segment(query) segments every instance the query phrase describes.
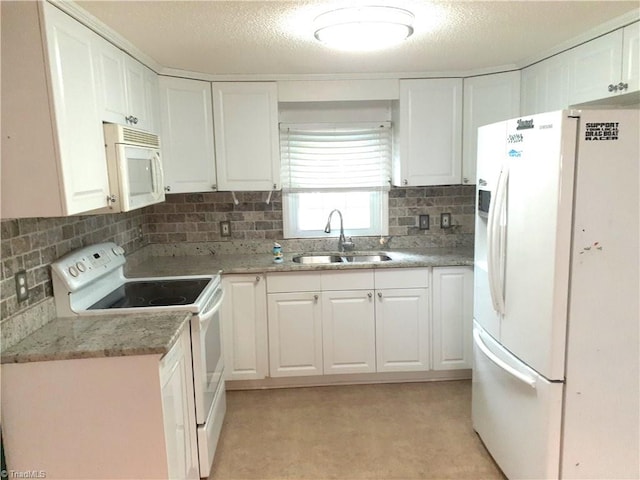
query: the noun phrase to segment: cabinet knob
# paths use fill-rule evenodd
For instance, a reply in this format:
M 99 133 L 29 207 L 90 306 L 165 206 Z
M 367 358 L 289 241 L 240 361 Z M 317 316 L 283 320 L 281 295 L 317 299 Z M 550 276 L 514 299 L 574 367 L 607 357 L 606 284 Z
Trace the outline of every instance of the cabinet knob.
M 614 92 L 618 90 L 618 86 L 616 85 L 610 84 L 608 87 L 608 91 L 610 92 Z
M 258 274 L 255 278 L 256 283 L 260 282 L 261 277 L 260 277 Z
M 619 89 L 620 91 L 628 89 L 628 84 L 626 83 L 620 82 L 617 87 L 618 87 L 618 91 Z
M 217 191 L 217 185 L 215 184 L 214 183 L 211 187 L 213 191 Z
M 403 180 L 403 185 L 408 185 L 408 180 L 406 179 Z
M 111 195 L 107 195 L 107 202 L 110 203 L 115 203 L 117 199 L 117 198 L 115 194 L 109 194 Z
M 164 190 L 167 192 L 170 192 L 171 191 L 171 187 L 169 186 L 165 186 Z
M 379 298 L 382 298 L 383 294 L 382 296 L 382 292 L 378 292 L 377 294 Z
M 368 298 L 372 298 L 372 296 L 373 296 L 371 292 L 370 292 L 367 294 Z
M 275 183 L 273 183 L 273 190 L 277 190 L 277 184 Z
M 315 302 L 317 303 L 318 299 L 319 299 L 319 295 L 318 294 L 314 294 L 314 296 L 313 297 Z

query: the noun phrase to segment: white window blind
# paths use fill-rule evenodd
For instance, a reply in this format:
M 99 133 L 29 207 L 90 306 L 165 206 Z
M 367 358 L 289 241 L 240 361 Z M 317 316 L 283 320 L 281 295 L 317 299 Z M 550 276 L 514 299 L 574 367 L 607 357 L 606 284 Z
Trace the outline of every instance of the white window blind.
M 386 190 L 390 189 L 392 136 L 391 124 L 387 122 L 366 124 L 281 124 L 280 131 L 283 192 L 300 192 L 336 190 Z

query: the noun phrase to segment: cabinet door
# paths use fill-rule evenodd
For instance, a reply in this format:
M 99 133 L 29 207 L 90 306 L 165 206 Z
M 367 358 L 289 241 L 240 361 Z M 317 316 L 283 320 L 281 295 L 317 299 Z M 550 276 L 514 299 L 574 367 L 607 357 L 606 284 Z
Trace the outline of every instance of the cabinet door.
M 542 62 L 525 68 L 521 72 L 520 115 L 530 115 L 538 113 L 544 110 L 540 105 L 544 80 Z
M 469 267 L 438 267 L 433 269 L 433 346 L 433 369 L 438 370 L 465 369 L 472 369 L 472 332 L 473 310 L 473 269 Z
M 322 325 L 320 297 L 319 293 L 281 293 L 268 295 L 269 356 L 271 377 L 318 375 L 322 375 Z
M 124 124 L 127 113 L 127 102 L 125 82 L 125 65 L 124 67 L 125 56 L 121 50 L 102 38 L 96 36 L 93 46 L 95 50 L 95 63 L 102 120 L 106 122 Z
M 97 87 L 92 46 L 95 34 L 50 4 L 45 3 L 43 7 L 45 15 L 46 33 L 48 48 L 48 58 L 51 75 L 59 152 L 66 204 L 65 214 L 70 215 L 106 207 L 109 185 L 102 126 L 100 119 Z
M 260 275 L 230 275 L 223 277 L 223 287 L 225 291 L 225 298 L 222 305 L 221 316 L 223 351 L 225 362 L 225 379 L 230 380 L 264 379 L 268 373 L 267 342 L 267 315 L 266 292 L 264 277 Z
M 620 29 L 579 46 L 571 51 L 570 74 L 570 83 L 571 87 L 569 101 L 570 105 L 575 105 L 615 95 L 615 91 L 609 91 L 609 86 L 617 85 L 621 81 L 622 67 L 622 55 L 623 31 Z
M 416 289 L 385 289 L 376 291 L 376 344 L 377 372 L 406 371 L 427 371 L 430 366 L 428 289 L 424 288 Z
M 166 447 L 167 453 L 168 478 L 193 479 L 199 479 L 199 474 L 195 412 L 193 392 L 189 329 L 187 327 L 178 341 L 164 358 L 160 368 L 162 404 Z
M 278 189 L 280 184 L 280 167 L 277 98 L 277 84 L 273 82 L 217 82 L 212 84 L 218 189 L 226 191 L 265 191 Z
M 520 71 L 511 72 L 468 78 L 464 79 L 464 126 L 463 149 L 462 184 L 476 184 L 477 137 L 477 129 L 481 126 L 517 117 L 520 109 Z
M 211 90 L 209 82 L 161 76 L 160 81 L 163 161 L 166 187 L 170 193 L 214 191 L 216 186 Z
M 375 372 L 375 327 L 373 291 L 359 290 L 357 291 L 339 291 L 323 292 L 322 303 L 322 326 L 323 342 L 324 374 L 356 373 Z
M 530 115 L 568 108 L 569 104 L 569 73 L 571 60 L 569 52 L 564 52 L 522 70 L 521 85 L 521 115 Z
M 624 28 L 623 33 L 623 66 L 622 81 L 628 85 L 621 93 L 633 92 L 640 90 L 640 22 L 637 22 Z
M 412 79 L 400 81 L 400 95 L 398 128 L 399 142 L 399 159 L 395 158 L 393 181 L 395 185 L 410 186 L 456 184 L 461 184 L 462 114 L 462 79 Z
M 145 130 L 149 130 L 150 119 L 149 116 L 149 110 L 147 104 L 147 97 L 145 91 L 145 67 L 139 62 L 128 55 L 124 54 L 125 82 L 127 97 L 127 116 L 134 118 L 126 122 L 136 128 Z
M 161 132 L 160 106 L 159 76 L 152 70 L 144 66 L 144 87 L 146 100 L 147 114 L 146 123 L 143 123 L 145 130 L 158 134 Z

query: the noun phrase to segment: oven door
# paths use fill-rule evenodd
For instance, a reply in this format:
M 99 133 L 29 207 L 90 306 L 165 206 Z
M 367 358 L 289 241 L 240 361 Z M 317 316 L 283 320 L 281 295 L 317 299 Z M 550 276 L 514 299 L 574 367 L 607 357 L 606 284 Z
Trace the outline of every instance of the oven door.
M 224 297 L 224 292 L 220 287 L 212 297 L 201 313 L 194 315 L 191 322 L 194 386 L 197 424 L 204 424 L 212 406 L 218 385 L 222 379 L 223 367 L 223 362 L 221 344 L 220 317 L 219 311 Z

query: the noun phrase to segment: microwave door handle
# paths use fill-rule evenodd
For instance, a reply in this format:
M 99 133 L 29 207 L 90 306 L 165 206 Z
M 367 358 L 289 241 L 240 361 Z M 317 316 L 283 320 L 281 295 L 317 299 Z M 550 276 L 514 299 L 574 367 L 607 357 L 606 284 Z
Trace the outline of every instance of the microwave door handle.
M 158 199 L 162 198 L 164 194 L 164 173 L 162 163 L 158 152 L 154 152 L 153 162 L 155 163 L 154 173 L 156 184 L 157 191 L 155 192 L 154 196 Z

